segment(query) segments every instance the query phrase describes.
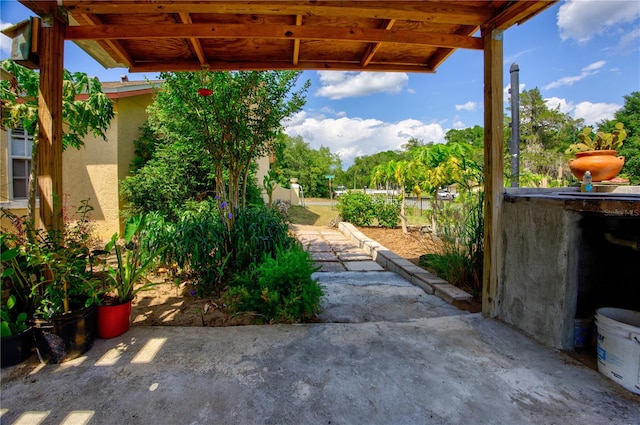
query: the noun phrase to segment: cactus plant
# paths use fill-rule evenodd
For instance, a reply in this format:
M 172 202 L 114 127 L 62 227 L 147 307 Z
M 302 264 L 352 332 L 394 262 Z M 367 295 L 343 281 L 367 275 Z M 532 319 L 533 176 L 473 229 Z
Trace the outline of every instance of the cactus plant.
M 580 142 L 572 145 L 566 150 L 566 154 L 596 150 L 617 150 L 622 146 L 626 136 L 623 123 L 619 122 L 615 124 L 615 129 L 612 133 L 596 132 L 592 138 L 592 127 L 585 127 L 578 135 Z

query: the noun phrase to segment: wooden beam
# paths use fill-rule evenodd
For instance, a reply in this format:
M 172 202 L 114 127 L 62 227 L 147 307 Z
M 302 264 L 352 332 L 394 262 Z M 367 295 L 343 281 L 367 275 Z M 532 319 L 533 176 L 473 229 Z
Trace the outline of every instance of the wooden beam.
M 485 26 L 489 27 L 493 26 L 497 29 L 506 29 L 516 24 L 521 24 L 527 20 L 551 6 L 559 0 L 534 0 L 524 1 L 520 0 L 511 4 L 500 13 L 486 23 Z
M 383 43 L 376 43 L 368 46 L 367 50 L 363 56 L 361 63 L 362 66 L 365 67 L 370 63 L 375 54 L 379 49 Z M 391 20 L 387 20 L 383 22 L 382 29 L 386 30 L 390 30 L 396 21 L 392 19 Z
M 414 1 L 399 2 L 391 1 L 330 1 L 321 3 L 316 1 L 194 1 L 166 1 L 144 0 L 117 1 L 73 0 L 60 0 L 61 5 L 73 13 L 116 14 L 163 14 L 180 13 L 270 15 L 296 15 L 353 18 L 390 19 L 448 24 L 482 25 L 490 18 L 492 11 L 483 4 L 477 6 L 462 4 L 455 1 L 448 2 Z
M 377 63 L 370 64 L 364 69 L 359 62 L 312 61 L 299 61 L 298 65 L 292 65 L 290 61 L 286 61 L 278 62 L 274 61 L 256 62 L 231 62 L 209 61 L 208 66 L 211 71 L 257 70 L 324 70 L 357 71 L 396 72 L 434 73 L 434 71 L 427 66 L 419 65 L 410 65 L 393 63 L 389 64 Z M 139 62 L 130 68 L 130 72 L 135 72 L 150 73 L 172 71 L 178 72 L 183 71 L 197 71 L 201 69 L 201 65 L 193 61 L 187 61 L 183 62 L 173 62 L 169 63 L 161 62 Z
M 40 213 L 41 222 L 46 229 L 57 231 L 63 229 L 62 204 L 63 189 L 62 182 L 62 111 L 63 64 L 65 23 L 58 19 L 52 19 L 48 25 L 43 25 L 40 29 L 40 81 L 38 103 L 39 127 L 38 143 L 39 155 L 38 165 L 39 169 Z
M 499 312 L 501 292 L 501 277 L 499 273 L 502 262 L 502 207 L 504 190 L 503 169 L 503 91 L 503 50 L 502 31 L 493 29 L 482 29 L 482 36 L 484 43 L 484 171 L 485 177 L 484 188 L 485 192 L 484 215 L 484 252 L 483 275 L 483 315 L 494 318 Z
M 281 25 L 211 24 L 168 24 L 162 25 L 148 24 L 77 26 L 67 28 L 66 35 L 67 40 L 147 39 L 206 38 L 225 38 L 238 39 L 253 38 L 291 40 L 295 39 L 306 40 L 342 41 L 377 43 L 381 42 L 388 43 L 413 44 L 441 47 L 462 48 L 482 50 L 483 46 L 481 38 L 454 34 L 355 28 L 311 26 Z

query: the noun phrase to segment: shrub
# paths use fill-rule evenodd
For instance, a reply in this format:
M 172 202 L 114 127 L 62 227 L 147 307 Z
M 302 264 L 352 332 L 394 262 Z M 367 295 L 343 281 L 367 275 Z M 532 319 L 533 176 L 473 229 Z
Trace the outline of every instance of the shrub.
M 297 244 L 286 251 L 279 249 L 275 258 L 267 256 L 260 265 L 237 276 L 233 283 L 233 287 L 229 288 L 225 294 L 229 308 L 234 312 L 252 312 L 256 314 L 259 322 L 284 322 L 291 323 L 311 319 L 319 310 L 322 287 L 310 276 L 317 270 L 314 266 L 310 254 Z
M 287 225 L 277 212 L 268 209 L 264 206 L 251 208 L 238 209 L 233 213 L 227 211 L 228 207 L 224 201 L 210 199 L 200 202 L 190 201 L 185 204 L 185 208 L 175 220 L 169 220 L 165 215 L 157 213 L 150 216 L 148 226 L 150 232 L 149 244 L 158 247 L 166 246 L 162 260 L 167 264 L 174 264 L 184 271 L 193 275 L 197 279 L 196 290 L 200 296 L 211 294 L 214 290 L 221 291 L 226 283 L 232 279 L 235 274 L 261 262 L 266 257 L 275 257 L 277 250 L 290 248 L 296 240 L 289 235 Z
M 373 221 L 375 217 L 373 202 L 371 196 L 360 192 L 354 192 L 348 191 L 339 197 L 338 200 L 337 208 L 343 220 L 351 223 L 357 226 L 369 226 Z
M 399 223 L 400 203 L 394 200 L 387 201 L 384 197 L 375 197 L 373 200 L 373 205 L 375 213 L 375 218 L 377 219 L 378 225 L 387 228 L 393 228 Z

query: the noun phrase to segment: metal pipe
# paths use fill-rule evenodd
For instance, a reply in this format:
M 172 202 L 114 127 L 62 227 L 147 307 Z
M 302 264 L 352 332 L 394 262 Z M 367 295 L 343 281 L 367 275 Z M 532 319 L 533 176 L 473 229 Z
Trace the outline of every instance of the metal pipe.
M 519 187 L 519 155 L 520 129 L 519 106 L 519 68 L 517 64 L 513 63 L 510 68 L 511 80 L 510 78 L 511 110 L 511 114 L 512 118 L 511 123 L 511 136 L 509 144 L 509 149 L 511 160 L 511 187 Z
M 622 239 L 615 237 L 610 233 L 605 233 L 604 236 L 607 241 L 613 244 L 621 246 L 630 248 L 636 251 L 640 251 L 640 242 L 638 241 L 634 241 Z

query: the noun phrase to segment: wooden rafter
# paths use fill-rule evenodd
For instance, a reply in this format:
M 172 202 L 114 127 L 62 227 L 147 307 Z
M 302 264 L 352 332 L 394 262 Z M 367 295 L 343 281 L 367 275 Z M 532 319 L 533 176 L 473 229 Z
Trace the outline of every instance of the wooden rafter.
M 213 39 L 217 38 L 248 39 L 254 38 L 282 40 L 293 40 L 358 41 L 356 42 L 413 44 L 426 46 L 473 49 L 480 50 L 484 47 L 482 39 L 477 37 L 462 36 L 455 34 L 399 31 L 380 29 L 368 29 L 333 27 L 283 25 L 212 24 L 177 24 L 159 25 L 140 24 L 136 25 L 101 25 L 89 27 L 85 26 L 68 27 L 65 38 L 72 40 L 148 39 L 203 38 Z
M 366 67 L 371 61 L 375 54 L 382 45 L 379 41 L 378 43 L 370 44 L 367 48 L 367 50 L 363 56 L 361 63 L 361 67 Z M 395 19 L 390 19 L 383 22 L 381 28 L 385 30 L 390 30 L 395 23 Z
M 324 16 L 330 17 L 335 16 L 350 18 L 388 19 L 415 21 L 424 21 L 439 24 L 456 24 L 481 25 L 491 17 L 491 10 L 470 6 L 455 1 L 445 2 L 419 1 L 333 1 L 321 3 L 314 1 L 272 1 L 240 2 L 222 1 L 218 2 L 188 1 L 121 1 L 61 0 L 61 5 L 74 13 L 115 14 L 125 14 L 191 13 L 195 12 L 205 14 L 209 13 L 237 15 L 281 15 L 285 13 L 291 15 Z
M 190 42 L 199 61 L 202 65 L 206 64 L 207 60 L 204 51 L 200 42 L 197 37 L 189 37 Z M 192 24 L 193 22 L 190 14 L 186 12 L 182 12 L 179 14 L 181 19 L 184 24 Z
M 300 39 L 296 38 L 294 41 L 294 44 L 293 59 L 292 61 L 293 65 L 298 65 L 299 57 L 300 43 Z M 296 15 L 296 26 L 301 26 L 302 24 L 302 16 L 300 15 Z
M 115 53 L 121 61 L 129 67 L 133 65 L 134 61 L 131 57 L 127 52 L 117 40 L 102 40 L 98 43 L 103 43 L 106 45 L 106 49 L 111 51 Z M 96 15 L 84 14 L 80 16 L 91 26 L 95 26 L 103 24 Z

